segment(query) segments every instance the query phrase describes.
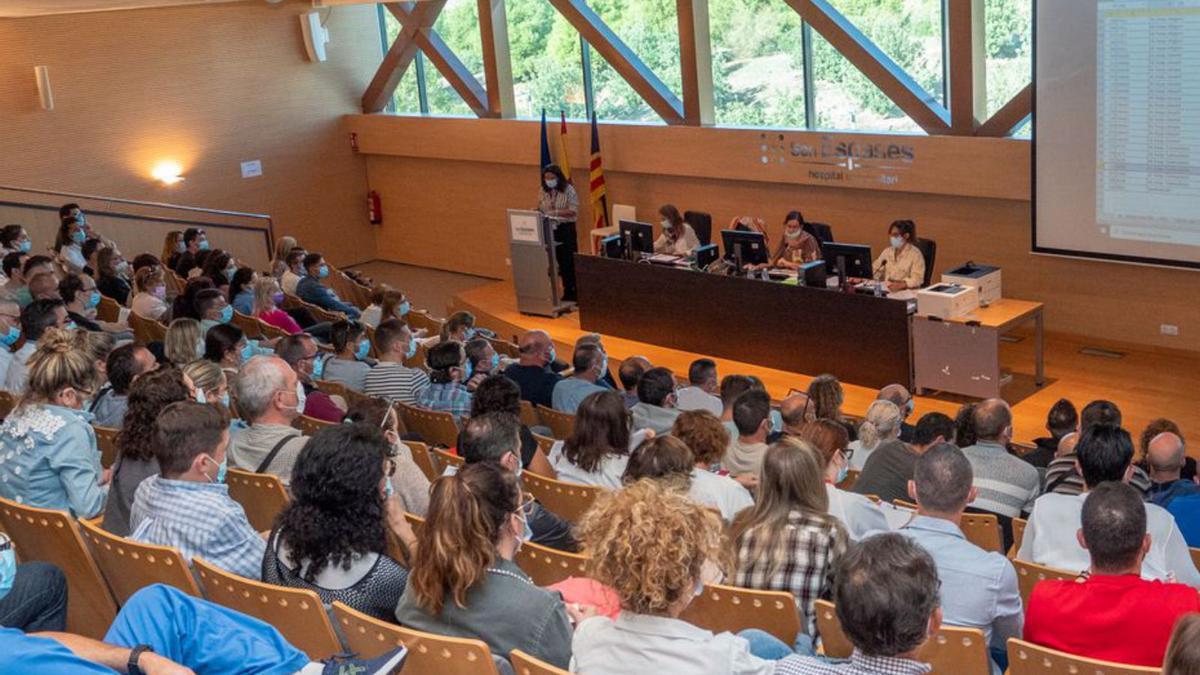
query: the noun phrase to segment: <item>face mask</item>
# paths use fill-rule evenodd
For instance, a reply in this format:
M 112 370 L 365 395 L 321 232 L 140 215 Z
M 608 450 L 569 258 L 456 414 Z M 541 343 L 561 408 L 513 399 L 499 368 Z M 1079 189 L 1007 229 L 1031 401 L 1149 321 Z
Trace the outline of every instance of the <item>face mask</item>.
M 78 328 L 77 324 L 73 321 L 68 321 L 65 326 L 65 330 L 76 331 Z
M 556 353 L 555 349 L 552 344 L 549 350 L 549 359 L 548 364 L 553 364 L 556 360 Z
M 273 303 L 277 305 L 281 304 L 285 298 L 284 293 L 280 292 L 273 294 L 272 299 Z
M 15 556 L 15 550 L 11 541 L 7 535 L 0 535 L 0 564 L 0 596 L 7 595 L 13 586 L 17 566 Z
M 222 323 L 228 323 L 232 320 L 233 316 L 234 309 L 231 305 L 227 305 L 222 309 L 219 321 Z
M 465 365 L 463 369 L 463 374 L 462 381 L 465 382 L 471 379 L 473 372 L 473 364 L 468 360 Z
M 399 305 L 398 311 L 400 316 L 402 317 L 408 314 L 411 308 L 410 302 L 406 300 Z
M 834 482 L 836 485 L 841 484 L 847 477 L 849 472 L 849 468 L 848 463 L 840 467 L 836 478 Z
M 231 282 L 236 272 L 236 268 L 226 268 L 224 271 L 224 275 L 227 280 Z
M 528 518 L 522 511 L 520 519 L 523 525 L 523 530 L 520 536 L 521 543 L 523 543 L 531 541 L 533 537 L 533 531 L 529 523 Z
M 665 232 L 670 232 L 672 228 L 671 221 L 665 219 L 661 221 L 661 226 Z
M 498 354 L 494 353 L 492 357 L 490 362 L 490 366 L 491 370 L 495 370 L 499 367 L 500 363 L 500 358 Z
M 221 462 L 217 464 L 217 471 L 215 479 L 209 479 L 214 483 L 224 483 L 227 471 L 227 455 Z M 210 459 L 215 462 L 215 459 L 209 456 Z
M 385 499 L 391 499 L 394 495 L 394 488 L 392 484 L 390 479 L 387 479 L 385 483 Z
M 97 291 L 93 290 L 90 294 L 85 302 L 85 307 L 90 309 L 91 308 L 95 308 L 100 302 L 101 298 L 101 294 Z
M 906 403 L 905 414 L 906 418 L 912 415 L 914 411 L 915 407 L 914 403 L 911 399 Z
M 182 240 L 181 240 L 176 243 L 175 249 L 176 253 L 182 253 L 186 250 L 186 246 Z
M 305 409 L 306 399 L 306 394 L 302 384 L 298 381 L 296 385 L 297 406 L 296 408 L 298 414 L 303 414 Z
M 31 251 L 32 247 L 32 242 L 29 240 L 25 240 L 20 243 L 18 249 L 20 252 L 27 253 Z
M 0 336 L 0 344 L 2 344 L 6 347 L 10 347 L 18 341 L 21 335 L 20 330 L 14 326 L 10 326 L 7 331 L 3 336 Z
M 118 274 L 123 275 L 128 274 L 129 270 L 129 263 L 126 261 L 121 261 L 115 265 L 115 270 Z
M 155 287 L 152 291 L 152 295 L 161 300 L 166 298 L 166 290 L 165 286 L 161 285 Z
M 474 328 L 467 328 L 464 333 L 465 339 L 464 341 L 469 341 L 477 335 L 477 330 Z
M 72 240 L 76 243 L 79 244 L 83 243 L 86 239 L 86 232 L 81 229 L 76 229 L 71 235 Z
M 415 340 L 410 338 L 407 350 L 406 349 L 405 359 L 410 359 L 414 357 L 417 351 L 417 344 Z
M 207 404 L 207 398 L 205 393 L 203 389 L 198 388 L 196 389 L 195 398 L 196 402 L 200 404 Z
M 803 230 L 798 230 L 794 232 L 790 231 L 785 231 L 785 238 L 790 241 L 794 241 L 798 240 L 801 236 Z
M 370 349 L 370 343 L 366 339 L 359 342 L 355 355 L 355 358 L 360 361 L 366 359 Z M 314 363 L 314 375 L 315 373 L 315 361 Z
M 230 406 L 230 396 L 228 392 L 224 392 L 220 397 L 220 402 L 224 407 L 229 408 Z
M 902 247 L 904 243 L 904 239 L 898 236 L 894 236 L 890 238 L 890 243 L 893 248 L 898 249 Z
M 557 188 L 558 184 L 557 178 L 552 178 L 545 181 L 546 187 L 552 190 Z
M 323 375 L 323 372 L 326 360 L 319 357 L 313 360 L 313 368 L 312 377 L 315 379 L 321 379 Z
M 199 241 L 198 246 L 199 250 L 210 250 L 210 245 L 207 239 Z
M 319 278 L 327 278 L 329 275 L 329 269 L 328 265 L 321 265 L 319 269 L 318 274 Z
M 248 342 L 240 349 L 240 356 L 242 363 L 244 363 L 251 359 L 255 354 L 255 346 Z
M 598 374 L 599 377 L 603 377 L 607 374 L 608 370 L 608 359 L 606 355 L 602 357 Z
M 197 340 L 195 347 L 195 351 L 198 358 L 202 357 L 205 351 L 205 344 L 203 338 Z

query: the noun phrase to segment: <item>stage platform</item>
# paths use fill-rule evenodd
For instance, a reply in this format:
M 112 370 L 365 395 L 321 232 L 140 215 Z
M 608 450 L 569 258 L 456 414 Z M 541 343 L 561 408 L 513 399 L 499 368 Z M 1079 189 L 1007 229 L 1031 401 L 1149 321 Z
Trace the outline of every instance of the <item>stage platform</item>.
M 1004 397 L 1013 405 L 1015 441 L 1027 443 L 1046 434 L 1044 427 L 1046 411 L 1060 398 L 1067 397 L 1081 407 L 1092 399 L 1107 398 L 1120 405 L 1125 417 L 1124 424 L 1136 439 L 1144 425 L 1157 416 L 1174 419 L 1187 434 L 1200 432 L 1200 411 L 1196 403 L 1200 385 L 1200 354 L 1108 344 L 1100 345 L 1075 336 L 1047 333 L 1045 361 L 1048 382 L 1041 388 L 1034 385 L 1032 336 L 1017 332 L 1017 342 L 1001 343 L 1001 364 L 1012 369 L 1013 381 L 1004 388 Z M 468 310 L 476 315 L 478 324 L 511 339 L 525 330 L 545 329 L 554 339 L 558 353 L 568 358 L 574 342 L 582 333 L 576 313 L 555 319 L 522 315 L 517 309 L 511 282 L 500 281 L 457 292 L 446 310 Z M 688 365 L 701 354 L 604 335 L 604 342 L 614 366 L 629 356 L 642 355 L 680 375 L 686 375 Z M 721 376 L 734 373 L 755 375 L 763 380 L 773 398 L 783 398 L 792 389 L 804 389 L 817 373 L 794 373 L 736 361 L 716 358 Z M 937 411 L 953 416 L 965 398 L 951 395 L 917 396 L 912 423 L 926 412 Z M 862 416 L 877 394 L 874 389 L 846 384 L 844 412 Z M 1098 346 L 1122 352 L 1120 358 L 1083 354 L 1081 349 Z

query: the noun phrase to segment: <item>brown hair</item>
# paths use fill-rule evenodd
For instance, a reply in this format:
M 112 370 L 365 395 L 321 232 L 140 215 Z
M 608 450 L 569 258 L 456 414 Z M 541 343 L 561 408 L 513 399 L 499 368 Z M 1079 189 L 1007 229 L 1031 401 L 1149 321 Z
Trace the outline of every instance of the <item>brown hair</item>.
M 814 413 L 817 418 L 826 418 L 841 422 L 844 418 L 841 411 L 841 406 L 844 401 L 844 394 L 840 383 L 834 375 L 824 374 L 813 379 L 810 384 L 807 393 L 813 405 Z
M 157 441 L 155 451 L 161 474 L 165 479 L 184 474 L 198 455 L 216 450 L 228 428 L 229 420 L 223 409 L 216 406 L 185 400 L 170 404 L 160 413 L 155 424 Z
M 683 441 L 672 436 L 658 436 L 640 444 L 631 455 L 622 478 L 626 484 L 645 478 L 659 479 L 663 478 L 676 483 L 681 487 L 686 488 L 690 485 L 690 476 L 695 464 L 691 451 Z
M 1194 613 L 1181 617 L 1176 623 L 1164 658 L 1162 675 L 1200 675 L 1200 614 Z
M 134 275 L 134 284 L 137 291 L 150 293 L 160 283 L 165 283 L 164 273 L 156 266 L 140 268 Z
M 730 434 L 720 420 L 709 412 L 702 409 L 682 412 L 676 419 L 672 427 L 671 436 L 677 438 L 690 448 L 694 462 L 698 464 L 711 465 L 719 463 L 730 442 Z
M 592 393 L 582 400 L 576 412 L 573 430 L 564 443 L 563 453 L 567 460 L 586 472 L 596 471 L 606 455 L 628 455 L 630 439 L 630 414 L 621 395 L 612 390 Z
M 798 438 L 809 443 L 818 450 L 823 460 L 823 467 L 828 466 L 835 452 L 846 449 L 850 441 L 848 432 L 842 424 L 828 419 L 821 419 L 805 424 L 798 433 Z
M 383 290 L 378 303 L 381 309 L 381 321 L 393 318 L 401 318 L 397 316 L 397 310 L 407 297 L 400 291 L 385 287 L 381 287 Z
M 192 318 L 182 317 L 173 320 L 167 330 L 164 342 L 164 351 L 167 358 L 174 365 L 182 367 L 203 355 L 198 353 L 196 347 L 201 338 L 200 322 Z
M 483 579 L 487 569 L 493 565 L 497 556 L 496 545 L 502 528 L 513 513 L 520 509 L 520 493 L 515 476 L 492 461 L 467 464 L 458 474 L 438 478 L 433 484 L 425 524 L 420 530 L 408 584 L 416 604 L 438 616 L 449 596 L 458 607 L 465 607 L 467 593 L 475 584 Z
M 612 588 L 619 596 L 622 609 L 641 614 L 662 615 L 682 597 L 692 593 L 706 561 L 721 566 L 723 553 L 722 524 L 718 515 L 684 495 L 652 480 L 640 480 L 619 491 L 605 491 L 578 523 L 577 533 L 588 557 L 585 564 L 588 576 Z
M 161 260 L 169 260 L 176 252 L 176 247 L 183 237 L 183 233 L 178 230 L 172 230 L 166 234 L 164 242 Z
M 671 204 L 666 204 L 661 206 L 658 213 L 671 222 L 672 226 L 676 228 L 680 227 L 684 224 L 684 220 L 677 207 Z

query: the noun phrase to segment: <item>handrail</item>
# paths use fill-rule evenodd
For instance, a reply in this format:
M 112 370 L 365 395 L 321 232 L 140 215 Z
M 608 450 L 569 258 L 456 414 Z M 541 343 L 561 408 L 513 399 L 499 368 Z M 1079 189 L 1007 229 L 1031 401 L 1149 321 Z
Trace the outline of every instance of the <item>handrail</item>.
M 272 217 L 268 214 L 261 214 L 181 205 L 159 202 L 154 202 L 68 192 L 39 189 L 16 186 L 0 185 L 0 190 L 6 190 L 36 194 L 102 201 L 116 203 L 155 207 L 230 216 L 265 219 L 272 223 Z

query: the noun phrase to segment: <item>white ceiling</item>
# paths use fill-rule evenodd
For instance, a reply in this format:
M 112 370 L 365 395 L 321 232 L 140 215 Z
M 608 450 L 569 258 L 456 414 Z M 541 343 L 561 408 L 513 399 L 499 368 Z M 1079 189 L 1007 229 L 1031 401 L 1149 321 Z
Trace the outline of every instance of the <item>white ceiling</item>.
M 58 14 L 121 10 L 171 6 L 206 4 L 218 2 L 230 2 L 235 0 L 0 0 L 0 17 L 23 17 Z

